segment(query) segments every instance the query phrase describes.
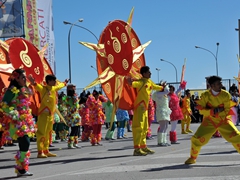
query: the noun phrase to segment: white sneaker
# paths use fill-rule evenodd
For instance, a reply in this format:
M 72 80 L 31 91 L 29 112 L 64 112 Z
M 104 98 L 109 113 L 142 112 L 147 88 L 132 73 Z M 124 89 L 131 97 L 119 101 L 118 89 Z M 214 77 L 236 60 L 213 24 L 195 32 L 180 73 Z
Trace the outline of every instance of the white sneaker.
M 76 148 L 80 148 L 82 147 L 77 145 L 79 144 L 76 144 L 72 145 Z
M 33 176 L 33 173 L 31 173 L 27 171 L 26 172 L 22 174 L 19 172 L 17 173 L 17 177 L 26 176 Z

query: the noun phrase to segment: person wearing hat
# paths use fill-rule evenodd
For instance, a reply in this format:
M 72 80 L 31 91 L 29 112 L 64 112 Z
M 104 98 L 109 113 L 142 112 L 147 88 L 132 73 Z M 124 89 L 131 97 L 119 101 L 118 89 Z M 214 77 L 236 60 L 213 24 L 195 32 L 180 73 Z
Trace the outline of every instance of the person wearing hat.
M 232 115 L 231 117 L 232 112 L 231 107 L 235 106 L 235 103 L 231 99 L 230 93 L 222 89 L 222 81 L 221 83 L 222 78 L 218 76 L 210 76 L 208 80 L 209 86 L 210 84 L 210 89 L 206 90 L 205 92 L 201 94 L 201 98 L 197 102 L 197 107 L 203 116 L 203 120 L 194 135 L 192 136 L 191 141 L 190 157 L 185 161 L 185 164 L 192 164 L 196 163 L 196 160 L 199 154 L 202 147 L 208 143 L 212 136 L 218 129 L 222 136 L 222 137 L 226 139 L 230 144 L 231 142 L 233 146 L 240 154 L 240 133 L 232 121 Z
M 190 91 L 188 88 L 185 92 L 185 96 L 182 100 L 182 108 L 183 118 L 181 122 L 182 132 L 182 134 L 186 134 L 194 132 L 191 130 L 190 129 L 191 118 L 192 112 L 190 104 L 190 100 L 191 96 Z M 185 130 L 185 126 L 186 124 L 186 128 Z
M 40 99 L 41 103 L 38 112 L 38 117 L 37 126 L 38 128 L 36 133 L 37 141 L 37 145 L 38 153 L 37 158 L 39 158 L 56 157 L 57 155 L 50 152 L 49 149 L 49 145 L 50 135 L 53 129 L 53 117 L 56 109 L 57 99 L 57 91 L 64 87 L 65 87 L 69 80 L 67 78 L 64 82 L 60 82 L 56 83 L 56 79 L 55 75 L 46 75 L 45 80 L 47 85 L 43 85 L 36 83 L 35 79 L 31 76 L 28 76 L 28 78 L 31 83 L 40 94 Z

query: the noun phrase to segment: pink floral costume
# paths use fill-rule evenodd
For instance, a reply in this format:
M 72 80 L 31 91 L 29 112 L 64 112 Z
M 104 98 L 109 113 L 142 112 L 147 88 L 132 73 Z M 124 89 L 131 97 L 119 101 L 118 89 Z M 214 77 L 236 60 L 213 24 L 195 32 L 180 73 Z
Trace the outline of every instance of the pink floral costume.
M 107 100 L 104 96 L 100 95 L 99 94 L 99 99 L 98 97 L 97 101 L 93 95 L 89 95 L 88 99 L 87 100 L 86 104 L 89 108 L 89 118 L 91 125 L 93 129 L 93 132 L 91 136 L 91 145 L 100 144 L 101 139 L 102 135 L 101 136 L 101 131 L 102 123 L 103 125 L 106 118 L 105 115 L 103 111 L 102 104 L 102 102 L 106 102 Z
M 14 140 L 18 139 L 20 149 L 17 153 L 15 157 L 16 161 L 15 172 L 17 173 L 21 171 L 28 171 L 30 153 L 29 148 L 30 143 L 29 138 L 33 136 L 35 131 L 34 126 L 33 118 L 31 114 L 30 103 L 31 105 L 30 98 L 31 93 L 30 91 L 27 87 L 23 87 L 20 89 L 15 88 L 17 87 L 10 87 L 6 92 L 4 95 L 3 99 L 0 106 L 1 106 L 0 110 L 3 115 L 3 124 L 5 124 L 5 135 L 6 137 L 10 137 Z M 26 140 L 29 141 L 28 144 L 21 143 Z
M 79 113 L 82 119 L 82 123 L 81 121 L 83 128 L 84 126 L 84 129 L 82 133 L 81 140 L 84 141 L 88 141 L 90 137 L 91 133 L 91 126 L 89 118 L 89 109 L 86 105 L 86 103 L 82 104 L 81 104 L 79 109 Z
M 148 124 L 147 137 L 145 138 L 150 139 L 151 139 L 152 135 L 151 126 L 153 120 L 154 122 L 155 116 L 155 107 L 154 102 L 150 96 L 148 108 Z

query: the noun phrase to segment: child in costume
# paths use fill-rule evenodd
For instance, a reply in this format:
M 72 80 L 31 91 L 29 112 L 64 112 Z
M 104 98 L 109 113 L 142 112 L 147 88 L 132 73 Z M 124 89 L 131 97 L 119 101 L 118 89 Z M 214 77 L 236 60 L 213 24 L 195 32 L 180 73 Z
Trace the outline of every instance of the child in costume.
M 128 120 L 129 122 L 130 117 L 129 119 L 128 111 L 127 110 L 119 109 L 121 108 L 117 109 L 116 114 L 117 121 L 118 125 L 117 135 L 117 139 L 121 139 L 126 137 L 124 137 L 125 125 Z
M 191 97 L 190 90 L 187 89 L 185 92 L 185 96 L 182 101 L 183 105 L 182 103 L 182 108 L 183 118 L 181 122 L 182 132 L 182 134 L 186 134 L 194 132 L 191 130 L 190 129 L 191 118 L 192 112 L 190 105 L 190 99 Z M 186 130 L 185 127 L 185 123 L 186 125 Z
M 203 120 L 194 135 L 192 136 L 191 141 L 190 157 L 185 162 L 185 164 L 191 164 L 195 163 L 202 146 L 206 145 L 216 131 L 217 129 L 221 133 L 222 137 L 226 139 L 230 144 L 231 142 L 233 146 L 240 154 L 240 133 L 232 121 L 231 116 L 232 112 L 231 111 L 231 107 L 235 105 L 235 103 L 231 101 L 231 95 L 225 90 L 221 89 L 222 85 L 222 78 L 218 76 L 210 76 L 208 80 L 209 86 L 210 84 L 210 89 L 206 90 L 205 92 L 201 94 L 201 98 L 197 102 L 198 106 L 197 107 L 203 116 Z
M 109 99 L 107 102 L 103 102 L 102 104 L 103 104 L 104 111 L 105 109 L 106 121 L 104 121 L 110 125 L 111 120 L 113 111 L 113 105 Z M 114 117 L 111 129 L 108 129 L 107 134 L 106 132 L 105 140 L 115 140 L 114 136 L 115 132 L 116 124 L 117 118 L 116 120 L 116 115 L 114 115 Z
M 134 112 L 132 128 L 133 134 L 134 147 L 134 151 L 133 155 L 136 156 L 144 156 L 148 154 L 152 154 L 155 152 L 154 151 L 148 148 L 146 144 L 146 136 L 148 125 L 148 107 L 150 96 L 152 90 L 161 90 L 164 88 L 161 86 L 159 86 L 154 83 L 150 80 L 151 74 L 150 69 L 148 66 L 145 66 L 141 67 L 140 72 L 142 76 L 142 78 L 138 80 L 128 79 L 128 82 L 132 87 L 137 89 L 137 96 L 134 102 Z
M 1 110 L 4 114 L 4 118 L 9 126 L 5 127 L 6 132 L 6 136 L 10 136 L 14 140 L 18 140 L 19 147 L 19 151 L 17 151 L 17 155 L 15 156 L 16 162 L 15 171 L 17 174 L 17 176 L 32 176 L 33 174 L 28 171 L 30 153 L 29 149 L 30 143 L 30 137 L 32 137 L 34 132 L 34 125 L 33 118 L 31 113 L 30 104 L 30 97 L 32 93 L 26 85 L 26 77 L 24 69 L 15 69 L 9 78 L 10 84 L 2 100 L 1 105 Z
M 57 86 L 56 84 L 56 77 L 53 75 L 48 75 L 44 78 L 47 84 L 48 85 L 44 86 L 35 82 L 35 79 L 31 76 L 28 77 L 31 83 L 40 94 L 40 100 L 41 102 L 40 107 L 38 113 L 38 118 L 37 125 L 38 129 L 36 133 L 37 139 L 37 143 L 38 153 L 37 157 L 39 158 L 56 157 L 57 155 L 50 152 L 49 151 L 49 141 L 53 126 L 53 118 L 56 108 L 57 95 L 57 91 L 64 87 L 65 87 L 68 82 L 67 78 L 64 82 L 58 82 Z
M 91 142 L 92 146 L 96 145 L 100 145 L 102 134 L 101 135 L 102 123 L 103 125 L 106 118 L 104 112 L 103 114 L 102 102 L 106 102 L 107 100 L 103 95 L 99 95 L 99 92 L 95 90 L 94 90 L 92 94 L 88 96 L 88 98 L 86 102 L 86 104 L 89 108 L 89 113 L 90 117 L 89 117 L 91 125 L 93 129 L 93 131 L 91 137 Z
M 131 128 L 132 124 L 133 116 L 133 110 L 131 109 L 132 110 L 128 110 L 129 118 L 130 118 L 127 124 L 127 128 L 128 132 L 132 132 Z
M 149 139 L 153 139 L 152 135 L 151 126 L 153 120 L 154 122 L 155 116 L 155 106 L 154 102 L 150 96 L 150 98 L 148 108 L 148 127 L 147 134 L 146 138 Z
M 60 117 L 59 116 L 55 111 L 54 115 L 54 119 L 53 128 L 49 141 L 49 147 L 55 147 L 51 144 L 54 143 L 58 143 L 58 141 L 56 141 L 57 133 L 58 129 L 58 125 L 60 122 Z M 56 107 L 57 108 L 58 108 L 57 104 Z
M 171 144 L 180 144 L 177 141 L 177 134 L 176 130 L 178 122 L 178 121 L 183 119 L 183 116 L 182 111 L 179 105 L 179 100 L 180 102 L 179 95 L 178 95 L 181 91 L 181 90 L 185 89 L 186 85 L 186 81 L 183 81 L 180 85 L 177 91 L 175 93 L 175 87 L 171 85 L 169 87 L 169 92 L 168 96 L 169 100 L 169 107 L 171 110 L 172 111 L 170 115 L 171 125 L 170 138 Z
M 167 130 L 170 119 L 171 110 L 170 110 L 169 106 L 169 102 L 167 94 L 169 93 L 169 87 L 165 85 L 167 84 L 165 83 L 161 83 L 159 84 L 165 87 L 163 91 L 157 91 L 153 93 L 152 98 L 156 103 L 156 117 L 157 121 L 159 124 L 160 128 L 158 128 L 158 133 L 157 131 L 158 137 L 158 145 L 161 146 L 169 146 L 171 145 L 167 143 Z
M 81 122 L 81 118 L 79 114 L 79 100 L 77 95 L 75 92 L 75 86 L 71 84 L 70 83 L 67 87 L 67 96 L 64 102 L 67 108 L 67 113 L 66 120 L 69 127 L 71 127 L 71 130 L 68 141 L 68 147 L 69 149 L 80 148 L 80 146 L 78 146 L 78 136 L 80 128 L 79 127 Z
M 80 104 L 79 113 L 81 117 L 81 122 L 83 129 L 81 139 L 82 142 L 86 141 L 90 141 L 89 140 L 91 133 L 92 130 L 89 118 L 89 109 L 86 104 L 87 98 L 86 96 L 82 96 L 79 103 Z
M 58 134 L 61 141 L 66 141 L 67 139 L 67 137 L 69 128 L 60 118 L 60 123 L 58 125 Z M 58 107 L 59 111 L 63 117 L 65 119 L 66 119 L 67 113 L 67 109 L 63 102 L 63 99 L 67 98 L 65 96 L 59 95 L 58 100 Z

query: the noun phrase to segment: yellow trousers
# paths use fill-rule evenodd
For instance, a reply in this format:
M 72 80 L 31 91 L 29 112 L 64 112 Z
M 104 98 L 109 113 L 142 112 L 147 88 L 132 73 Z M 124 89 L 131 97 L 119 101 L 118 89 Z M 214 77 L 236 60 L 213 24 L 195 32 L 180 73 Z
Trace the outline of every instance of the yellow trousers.
M 37 141 L 37 147 L 39 152 L 41 152 L 45 151 L 49 149 L 50 137 L 52 135 L 53 125 L 53 115 L 51 115 L 48 113 L 42 113 L 38 116 L 37 127 L 38 128 L 36 133 Z
M 191 116 L 188 114 L 183 114 L 183 120 L 182 118 L 181 123 L 182 131 L 184 131 L 187 130 L 185 131 L 189 130 L 191 121 Z M 186 130 L 184 127 L 186 123 Z
M 146 136 L 148 128 L 148 112 L 147 110 L 143 110 L 143 107 L 140 106 L 134 110 L 134 114 L 133 118 L 132 127 L 133 141 L 135 150 L 137 148 L 143 148 L 147 147 L 146 144 Z
M 211 121 L 208 119 L 204 119 L 203 121 L 192 138 L 191 139 L 191 150 L 190 152 L 191 158 L 195 159 L 197 158 L 202 146 L 206 145 L 209 141 L 214 133 L 215 133 L 218 129 L 223 138 L 225 138 L 228 142 L 232 143 L 233 147 L 240 153 L 240 133 L 230 119 L 227 119 L 221 123 L 213 121 Z

